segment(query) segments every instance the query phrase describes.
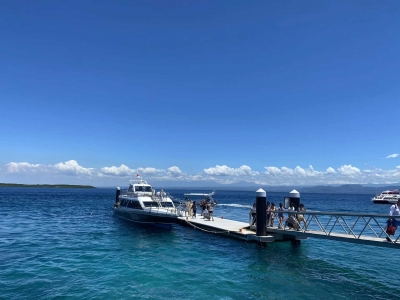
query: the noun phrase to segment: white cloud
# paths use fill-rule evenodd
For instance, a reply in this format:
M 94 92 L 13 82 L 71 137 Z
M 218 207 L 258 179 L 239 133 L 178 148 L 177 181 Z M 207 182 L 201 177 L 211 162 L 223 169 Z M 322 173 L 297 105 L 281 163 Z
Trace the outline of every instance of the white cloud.
M 215 167 L 207 168 L 209 169 L 204 169 L 204 171 L 207 175 L 222 176 L 238 176 L 253 175 L 257 175 L 258 173 L 259 172 L 252 171 L 250 167 L 246 165 L 242 165 L 241 167 L 237 168 L 231 168 L 225 165 L 219 166 L 221 165 L 216 165 Z
M 32 164 L 25 162 L 11 162 L 7 164 L 6 165 L 6 169 L 8 173 L 23 173 L 41 171 L 45 171 L 46 167 L 45 165 L 37 164 Z
M 358 167 L 354 167 L 351 165 L 344 165 L 337 169 L 343 175 L 352 177 L 357 175 L 361 174 L 360 169 L 356 168 Z
M 333 167 L 328 167 L 326 171 L 327 174 L 335 174 L 336 173 L 335 169 L 331 168 Z
M 136 170 L 131 169 L 127 166 L 123 164 L 121 164 L 120 167 L 114 167 L 116 166 L 108 167 L 102 167 L 101 169 L 102 173 L 106 175 L 123 176 L 130 176 L 137 172 L 134 171 Z
M 279 168 L 271 166 L 267 166 L 269 167 L 264 167 L 266 170 L 266 174 L 271 175 L 277 175 L 283 172 L 279 169 Z
M 56 164 L 54 167 L 63 173 L 72 175 L 76 174 L 77 175 L 91 175 L 92 168 L 85 168 L 81 166 L 74 160 L 70 160 L 64 163 L 62 162 Z
M 295 169 L 292 169 L 284 166 L 280 169 L 276 167 L 271 166 L 267 167 L 263 167 L 266 169 L 265 174 L 273 176 L 283 176 L 287 177 L 292 176 L 298 176 L 305 177 L 316 176 L 321 173 L 321 172 L 314 170 L 314 169 L 311 164 L 307 169 L 304 169 L 299 166 L 295 167 Z
M 165 170 L 153 168 L 154 167 L 148 167 L 144 168 L 138 168 L 136 171 L 140 174 L 151 175 L 155 175 L 156 173 L 160 173 L 165 172 Z
M 390 155 L 389 155 L 385 158 L 395 158 L 400 155 L 398 154 L 392 154 Z
M 170 174 L 174 176 L 178 176 L 182 175 L 182 171 L 176 166 L 173 166 L 167 169 Z
M 175 181 L 179 187 L 179 181 L 203 181 L 227 184 L 242 181 L 252 182 L 258 185 L 318 185 L 323 184 L 370 183 L 379 183 L 384 184 L 400 181 L 400 165 L 387 171 L 371 166 L 362 170 L 352 165 L 343 165 L 336 169 L 329 167 L 324 171 L 317 171 L 311 164 L 307 167 L 297 166 L 292 169 L 288 167 L 265 166 L 263 172 L 254 171 L 248 165 L 243 165 L 237 168 L 233 168 L 226 165 L 216 165 L 215 167 L 205 168 L 203 172 L 188 174 L 182 171 L 178 166 L 174 165 L 166 169 L 159 169 L 152 167 L 131 168 L 124 164 L 119 166 L 103 167 L 98 169 L 80 166 L 76 160 L 63 161 L 53 165 L 33 164 L 26 162 L 10 162 L 0 169 L 0 174 L 4 180 L 17 181 L 15 180 L 36 181 L 41 180 L 46 183 L 56 182 L 75 183 L 86 183 L 95 185 L 100 182 L 104 186 L 109 183 L 119 183 L 121 178 L 135 179 L 137 174 L 143 175 L 145 180 L 158 183 Z
M 282 168 L 281 166 L 281 170 L 284 174 L 289 175 L 293 175 L 293 170 L 287 167 L 283 166 Z

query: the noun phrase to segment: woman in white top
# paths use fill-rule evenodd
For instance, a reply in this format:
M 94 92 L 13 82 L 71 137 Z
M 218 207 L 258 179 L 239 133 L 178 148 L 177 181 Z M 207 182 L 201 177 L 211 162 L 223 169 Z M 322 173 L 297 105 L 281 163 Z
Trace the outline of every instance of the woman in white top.
M 387 227 L 388 229 L 390 225 L 394 227 L 395 228 L 393 232 L 386 231 L 387 234 L 390 235 L 394 235 L 395 232 L 397 228 L 400 224 L 400 219 L 390 218 L 389 219 L 387 222 Z M 390 216 L 400 216 L 400 198 L 397 202 L 397 204 L 392 205 L 390 209 Z M 388 235 L 386 238 L 387 241 L 392 242 L 392 241 Z
M 400 216 L 400 198 L 397 202 L 397 204 L 392 205 L 390 209 L 390 216 Z M 391 221 L 393 226 L 397 229 L 397 228 L 400 224 L 400 219 L 389 218 L 391 219 L 388 221 Z

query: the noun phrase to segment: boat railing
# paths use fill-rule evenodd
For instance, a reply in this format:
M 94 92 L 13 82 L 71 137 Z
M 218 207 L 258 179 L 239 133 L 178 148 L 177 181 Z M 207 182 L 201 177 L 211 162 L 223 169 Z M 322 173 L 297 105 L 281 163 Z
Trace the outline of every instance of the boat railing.
M 137 191 L 139 192 L 130 191 L 127 189 L 121 189 L 120 195 L 123 196 L 134 196 L 149 197 L 153 197 L 149 192 Z
M 159 194 L 161 195 L 157 195 L 157 194 L 152 196 L 152 200 L 157 202 L 158 203 L 158 207 L 150 207 L 148 211 L 153 212 L 159 214 L 164 214 L 168 215 L 173 214 L 179 216 L 181 216 L 181 208 L 180 206 L 176 207 L 175 205 L 171 206 L 163 206 L 163 203 L 174 203 L 169 201 L 171 199 L 168 193 L 163 194 L 165 195 Z
M 150 207 L 146 209 L 148 209 L 150 213 L 154 213 L 161 214 L 169 215 L 174 214 L 172 215 L 180 216 L 181 214 L 181 212 L 179 208 L 175 207 L 165 207 L 160 206 L 156 207 Z
M 165 215 L 175 214 L 178 216 L 182 216 L 182 211 L 181 204 L 178 205 L 178 207 L 174 205 L 173 207 L 169 207 L 163 206 L 163 203 L 172 203 L 166 200 L 171 198 L 170 197 L 168 193 L 162 194 L 164 195 L 158 194 L 160 195 L 154 194 L 152 195 L 146 194 L 143 192 L 131 192 L 127 189 L 123 189 L 125 190 L 121 190 L 121 194 L 119 195 L 126 196 L 134 196 L 151 197 L 152 200 L 157 202 L 158 206 L 156 207 L 149 207 L 145 208 L 147 209 L 151 212 L 153 212 L 159 214 L 167 214 Z
M 289 216 L 293 215 L 297 221 L 297 215 L 301 214 L 304 216 L 305 224 L 302 222 L 298 223 L 300 232 L 316 234 L 333 238 L 337 237 L 340 238 L 344 237 L 363 240 L 378 241 L 386 240 L 391 243 L 400 245 L 400 229 L 395 232 L 394 236 L 389 236 L 386 232 L 388 225 L 396 223 L 400 225 L 400 216 L 391 216 L 387 214 L 356 213 L 346 212 L 327 212 L 317 211 L 295 212 L 283 211 L 285 217 L 283 230 L 291 230 L 288 225 Z M 275 224 L 279 223 L 278 212 L 275 212 Z

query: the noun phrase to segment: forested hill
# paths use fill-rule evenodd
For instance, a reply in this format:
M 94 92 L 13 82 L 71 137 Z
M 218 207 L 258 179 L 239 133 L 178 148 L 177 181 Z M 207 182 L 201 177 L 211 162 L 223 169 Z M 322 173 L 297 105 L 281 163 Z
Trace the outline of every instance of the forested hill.
M 0 187 L 20 187 L 39 188 L 79 188 L 92 189 L 96 188 L 94 186 L 86 185 L 80 185 L 60 184 L 24 184 L 6 183 L 0 183 Z

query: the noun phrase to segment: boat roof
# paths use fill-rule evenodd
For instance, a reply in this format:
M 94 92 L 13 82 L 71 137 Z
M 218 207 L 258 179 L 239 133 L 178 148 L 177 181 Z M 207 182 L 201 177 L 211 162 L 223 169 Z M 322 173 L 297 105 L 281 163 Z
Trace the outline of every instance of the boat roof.
M 399 194 L 399 192 L 396 188 L 395 190 L 387 190 L 382 192 L 382 194 Z
M 152 186 L 145 181 L 146 180 L 139 179 L 141 180 L 130 180 L 130 184 L 133 185 L 143 185 Z

